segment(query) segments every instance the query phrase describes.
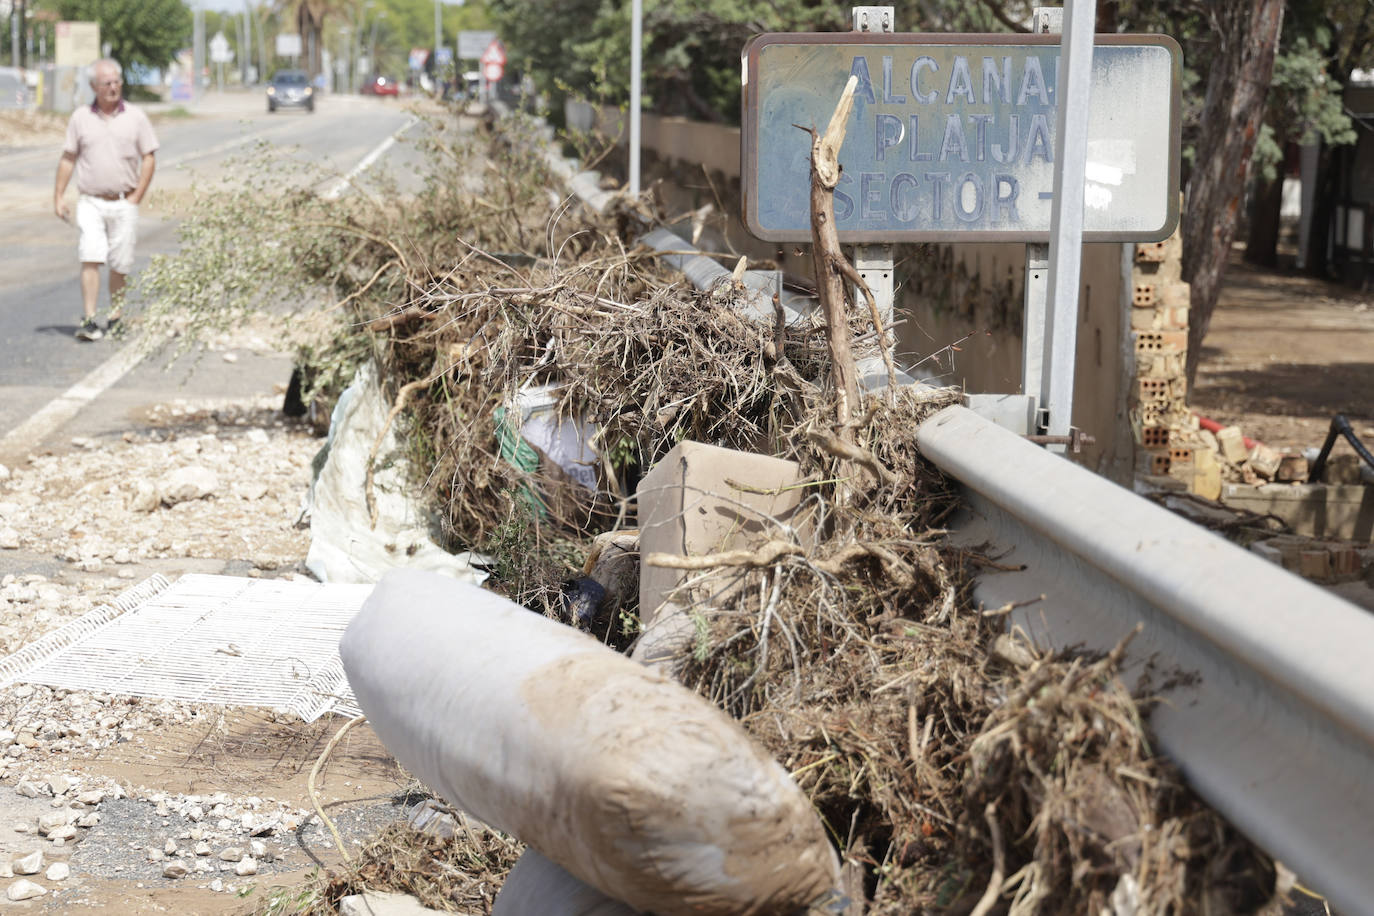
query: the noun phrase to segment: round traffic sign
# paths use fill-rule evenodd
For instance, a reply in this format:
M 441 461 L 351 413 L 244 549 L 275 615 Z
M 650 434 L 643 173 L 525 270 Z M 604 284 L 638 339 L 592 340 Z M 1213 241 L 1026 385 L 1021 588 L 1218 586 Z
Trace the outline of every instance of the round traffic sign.
M 502 64 L 495 62 L 488 62 L 483 65 L 483 76 L 489 82 L 496 82 L 500 81 L 503 75 L 503 68 Z

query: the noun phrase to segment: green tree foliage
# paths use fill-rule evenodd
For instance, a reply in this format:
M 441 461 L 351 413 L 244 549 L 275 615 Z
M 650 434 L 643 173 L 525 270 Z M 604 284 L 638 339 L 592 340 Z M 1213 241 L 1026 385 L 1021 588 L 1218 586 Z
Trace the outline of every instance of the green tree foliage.
M 100 24 L 102 42 L 110 43 L 110 56 L 126 67 L 134 63 L 158 69 L 173 60 L 178 50 L 188 45 L 192 30 L 192 13 L 181 0 L 55 0 L 50 5 L 63 20 L 94 21 Z

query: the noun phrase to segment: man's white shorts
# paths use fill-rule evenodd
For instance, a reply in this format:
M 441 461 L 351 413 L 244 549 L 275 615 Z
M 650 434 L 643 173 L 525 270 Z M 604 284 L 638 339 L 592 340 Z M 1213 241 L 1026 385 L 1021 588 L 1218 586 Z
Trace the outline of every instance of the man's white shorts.
M 127 200 L 108 200 L 81 194 L 76 207 L 76 221 L 80 231 L 78 254 L 81 262 L 107 263 L 110 269 L 122 274 L 128 274 L 133 266 L 138 217 L 138 206 Z

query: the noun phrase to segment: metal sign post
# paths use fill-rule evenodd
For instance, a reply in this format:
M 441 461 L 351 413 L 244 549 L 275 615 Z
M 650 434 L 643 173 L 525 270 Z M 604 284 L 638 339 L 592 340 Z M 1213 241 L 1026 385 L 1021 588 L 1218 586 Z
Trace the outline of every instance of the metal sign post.
M 890 329 L 893 321 L 895 290 L 894 283 L 895 253 L 893 244 L 876 243 L 854 245 L 853 261 L 855 268 L 873 294 L 884 329 Z M 895 32 L 895 7 L 856 6 L 852 8 L 853 30 L 857 32 L 871 32 L 888 33 Z M 895 333 L 889 332 L 892 336 L 879 341 L 880 346 L 890 350 L 895 346 Z M 855 301 L 861 304 L 864 300 L 861 290 L 856 286 L 854 293 Z
M 1066 10 L 1058 79 L 1059 96 L 1056 117 L 1055 166 L 1049 254 L 1049 287 L 1044 338 L 1044 365 L 1039 393 L 1048 449 L 1062 454 L 1070 443 L 1076 447 L 1078 431 L 1071 426 L 1077 335 L 1078 298 L 1081 266 L 1092 61 L 1097 0 L 1070 0 Z M 1026 394 L 1035 394 L 1035 389 L 1026 389 Z

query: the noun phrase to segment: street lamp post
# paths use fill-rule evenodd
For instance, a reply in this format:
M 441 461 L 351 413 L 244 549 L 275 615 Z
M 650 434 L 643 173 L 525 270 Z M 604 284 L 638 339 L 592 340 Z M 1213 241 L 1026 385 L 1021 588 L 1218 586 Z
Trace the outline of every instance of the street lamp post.
M 372 25 L 368 51 L 368 58 L 370 66 L 373 72 L 379 72 L 376 62 L 376 54 L 377 32 L 379 22 L 387 16 L 387 10 L 381 10 L 375 16 Z

